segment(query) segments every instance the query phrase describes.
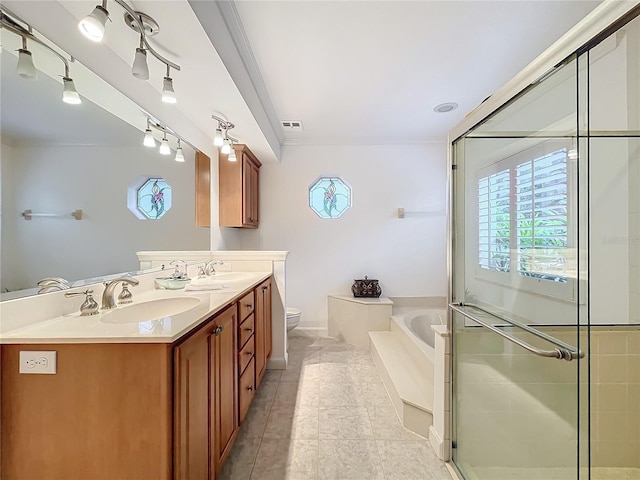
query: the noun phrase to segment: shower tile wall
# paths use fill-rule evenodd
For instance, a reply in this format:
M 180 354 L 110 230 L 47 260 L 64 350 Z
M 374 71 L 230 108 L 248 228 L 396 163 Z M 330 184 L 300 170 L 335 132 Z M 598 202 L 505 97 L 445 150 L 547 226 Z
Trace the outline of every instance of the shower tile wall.
M 611 329 L 599 328 L 592 328 L 591 357 L 591 423 L 592 435 L 591 450 L 592 466 L 597 467 L 609 467 L 640 468 L 640 327 L 612 327 Z
M 576 363 L 537 357 L 483 329 L 471 328 L 457 333 L 457 351 L 467 352 L 460 356 L 458 377 L 459 401 L 468 402 L 459 421 L 466 425 L 467 437 L 458 439 L 458 443 L 466 441 L 474 444 L 473 458 L 465 458 L 466 462 L 477 467 L 513 467 L 536 468 L 541 454 L 545 455 L 545 466 L 565 469 L 575 464 L 574 450 L 567 452 L 567 445 L 574 445 L 577 433 L 576 416 Z M 591 327 L 591 461 L 594 468 L 611 467 L 640 469 L 640 327 Z M 575 328 L 541 328 L 544 332 L 575 346 L 577 341 Z M 525 333 L 517 333 L 518 338 L 538 346 L 544 346 L 537 338 Z M 581 419 L 581 443 L 588 440 L 587 422 L 584 415 Z M 491 437 L 504 440 L 499 444 L 483 441 L 487 431 L 501 432 Z M 587 334 L 584 330 L 580 337 L 580 349 L 587 350 Z M 581 375 L 583 388 L 587 389 L 586 376 Z M 553 431 L 553 437 L 544 433 Z M 572 473 L 566 471 L 567 479 Z

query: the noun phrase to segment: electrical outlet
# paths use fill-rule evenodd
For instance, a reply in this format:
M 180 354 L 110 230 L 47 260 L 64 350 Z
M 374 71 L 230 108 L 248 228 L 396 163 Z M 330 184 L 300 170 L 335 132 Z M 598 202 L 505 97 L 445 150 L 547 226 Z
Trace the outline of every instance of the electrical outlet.
M 57 351 L 20 351 L 20 359 L 19 373 L 24 374 L 56 374 L 56 357 Z

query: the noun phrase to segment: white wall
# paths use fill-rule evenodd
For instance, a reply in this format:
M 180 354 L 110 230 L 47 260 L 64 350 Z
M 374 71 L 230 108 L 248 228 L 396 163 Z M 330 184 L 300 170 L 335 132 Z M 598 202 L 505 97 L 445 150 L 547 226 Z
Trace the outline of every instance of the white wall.
M 384 296 L 444 296 L 446 292 L 446 228 L 445 205 L 446 177 L 446 147 L 445 143 L 436 145 L 386 146 L 286 146 L 281 164 L 264 164 L 260 171 L 260 228 L 255 231 L 222 231 L 229 249 L 290 250 L 287 260 L 287 305 L 302 308 L 301 326 L 327 328 L 327 294 L 349 294 L 354 278 L 379 278 Z M 308 186 L 320 175 L 337 175 L 351 185 L 353 192 L 352 208 L 339 219 L 321 219 L 308 207 Z M 397 219 L 397 207 L 403 207 L 408 211 L 429 211 L 429 215 Z
M 181 164 L 174 161 L 172 156 L 160 156 L 157 150 L 139 147 L 60 146 L 3 146 L 2 169 L 2 287 L 11 290 L 33 287 L 37 280 L 49 276 L 60 276 L 72 280 L 138 269 L 138 262 L 135 252 L 141 250 L 205 250 L 209 248 L 210 232 L 208 228 L 195 228 L 194 156 L 192 151 L 185 151 L 186 162 Z M 160 221 L 138 220 L 127 208 L 127 188 L 143 175 L 164 177 L 172 187 L 173 206 Z M 82 209 L 85 216 L 80 222 L 69 216 L 65 218 L 35 218 L 27 222 L 20 215 L 26 208 L 36 212 L 69 214 L 76 209 Z

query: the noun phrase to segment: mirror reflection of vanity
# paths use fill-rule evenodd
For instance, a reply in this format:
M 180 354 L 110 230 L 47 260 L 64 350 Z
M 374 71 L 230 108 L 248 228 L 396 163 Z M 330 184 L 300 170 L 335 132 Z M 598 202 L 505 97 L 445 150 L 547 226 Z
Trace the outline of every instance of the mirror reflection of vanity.
M 16 50 L 22 47 L 20 37 L 2 29 L 1 82 L 1 217 L 0 290 L 3 300 L 36 293 L 36 282 L 47 277 L 61 277 L 71 281 L 138 270 L 137 250 L 209 250 L 210 229 L 195 226 L 195 150 L 185 142 L 181 142 L 185 163 L 175 162 L 176 138 L 168 134 L 171 150 L 170 155 L 161 155 L 157 149 L 142 146 L 147 117 L 135 104 L 97 77 L 77 62 L 71 64 L 72 75 L 77 78 L 76 87 L 82 98 L 80 106 L 62 103 L 62 63 L 39 45 L 29 43 L 38 73 L 37 80 L 26 80 L 16 73 L 18 59 Z M 171 208 L 158 220 L 138 218 L 128 207 L 128 195 L 147 178 L 163 178 L 171 187 Z M 82 95 L 84 89 L 89 90 L 87 82 L 92 82 L 91 89 L 109 89 L 99 99 L 106 109 Z M 124 121 L 107 110 L 134 112 Z M 104 98 L 118 99 L 112 110 Z M 154 128 L 157 144 L 163 135 Z M 71 214 L 78 210 L 82 211 L 79 220 Z M 22 214 L 29 209 L 33 215 L 30 219 Z

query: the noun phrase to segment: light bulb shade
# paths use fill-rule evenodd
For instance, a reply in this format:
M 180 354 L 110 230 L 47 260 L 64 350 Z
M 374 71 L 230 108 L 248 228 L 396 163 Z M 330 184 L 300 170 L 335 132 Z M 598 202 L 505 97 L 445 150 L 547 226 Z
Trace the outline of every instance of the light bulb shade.
M 80 32 L 86 37 L 94 42 L 98 42 L 102 41 L 104 35 L 106 22 L 109 17 L 108 11 L 100 5 L 97 5 L 92 12 L 81 20 L 78 25 Z
M 175 161 L 178 162 L 185 162 L 185 159 L 181 147 L 178 147 L 176 150 Z
M 163 138 L 160 146 L 159 153 L 163 155 L 168 155 L 172 152 L 171 151 L 168 140 L 165 138 Z
M 143 145 L 147 147 L 154 147 L 156 146 L 156 142 L 152 134 L 152 133 L 151 129 L 146 129 L 144 138 Z
M 223 144 L 221 148 L 221 153 L 226 155 L 230 154 L 231 150 L 231 141 L 227 138 L 226 137 L 223 141 Z
M 231 150 L 229 154 L 228 155 L 227 160 L 231 162 L 236 162 L 237 160 L 237 158 L 234 150 Z
M 75 87 L 74 83 L 72 79 L 68 77 L 63 77 L 63 100 L 65 103 L 72 104 L 76 105 L 81 103 L 81 99 Z
M 173 87 L 173 83 L 172 78 L 168 77 L 164 77 L 162 96 L 162 101 L 166 103 L 176 103 L 177 100 L 175 94 Z
M 31 52 L 25 49 L 19 49 L 18 52 L 19 52 L 17 68 L 17 73 L 23 78 L 33 80 L 37 79 L 37 71 L 34 65 Z
M 220 128 L 217 128 L 215 132 L 214 141 L 215 142 L 213 142 L 215 146 L 219 147 L 223 145 L 223 141 L 224 139 L 222 131 Z
M 149 70 L 147 62 L 146 51 L 140 48 L 136 48 L 136 51 L 132 68 L 132 72 L 133 76 L 139 79 L 145 80 L 149 80 Z

